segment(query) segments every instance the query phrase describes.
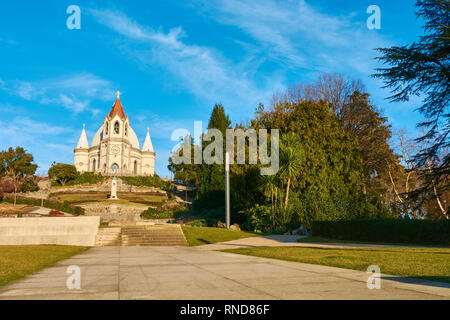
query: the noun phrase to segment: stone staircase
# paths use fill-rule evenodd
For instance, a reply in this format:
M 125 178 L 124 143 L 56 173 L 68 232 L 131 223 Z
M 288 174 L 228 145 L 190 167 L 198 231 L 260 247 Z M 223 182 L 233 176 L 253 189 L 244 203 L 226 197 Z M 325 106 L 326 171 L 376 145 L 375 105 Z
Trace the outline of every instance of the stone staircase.
M 180 226 L 176 224 L 157 224 L 155 225 L 124 225 L 120 227 L 105 227 L 99 228 L 96 240 L 96 246 L 187 246 L 188 244 Z
M 96 239 L 95 246 L 121 246 L 121 228 L 119 227 L 100 227 L 97 234 Z

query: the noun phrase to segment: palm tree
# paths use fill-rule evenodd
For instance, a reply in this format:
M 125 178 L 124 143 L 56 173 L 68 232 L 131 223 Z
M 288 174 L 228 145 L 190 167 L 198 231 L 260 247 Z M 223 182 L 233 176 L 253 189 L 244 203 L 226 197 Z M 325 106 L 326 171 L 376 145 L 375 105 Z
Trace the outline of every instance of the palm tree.
M 267 176 L 262 176 L 262 181 L 259 187 L 259 189 L 263 191 L 266 194 L 270 194 L 271 201 L 271 205 L 272 221 L 273 228 L 275 228 L 276 222 L 275 223 L 274 198 L 278 192 L 277 187 L 278 189 L 277 182 L 277 176 L 275 175 L 265 175 Z
M 297 177 L 304 161 L 305 155 L 301 145 L 299 136 L 292 132 L 282 136 L 280 146 L 280 158 L 281 162 L 280 171 L 281 176 L 287 178 L 287 183 L 285 199 L 284 208 L 286 210 L 288 205 L 289 195 L 290 188 L 292 180 Z

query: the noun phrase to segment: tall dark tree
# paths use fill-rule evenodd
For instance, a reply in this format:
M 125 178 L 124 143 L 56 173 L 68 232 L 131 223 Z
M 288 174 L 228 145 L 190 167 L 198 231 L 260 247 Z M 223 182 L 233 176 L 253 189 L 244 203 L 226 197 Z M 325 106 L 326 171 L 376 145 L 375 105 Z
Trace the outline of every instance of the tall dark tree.
M 231 122 L 228 115 L 226 115 L 224 107 L 220 104 L 216 104 L 214 107 L 212 112 L 210 118 L 208 125 L 208 129 L 217 129 L 221 131 L 225 138 L 226 129 L 230 128 Z
M 224 165 L 220 164 L 202 164 L 200 176 L 200 185 L 198 190 L 194 207 L 199 210 L 207 208 L 216 208 L 224 205 Z M 212 111 L 208 125 L 208 130 L 213 129 L 221 130 L 223 141 L 223 145 L 225 146 L 226 129 L 230 128 L 231 122 L 228 115 L 226 115 L 224 108 L 221 104 L 216 104 Z M 203 142 L 203 150 L 208 144 L 208 142 Z
M 381 201 L 386 201 L 385 196 L 387 189 L 392 188 L 391 177 L 394 175 L 402 168 L 398 159 L 389 144 L 391 136 L 391 127 L 387 123 L 387 118 L 382 116 L 380 112 L 369 102 L 369 94 L 356 91 L 348 97 L 348 102 L 341 107 L 340 120 L 342 124 L 348 131 L 353 136 L 357 138 L 364 164 L 364 174 L 363 181 L 364 192 L 379 198 L 382 197 Z
M 422 145 L 421 149 L 413 158 L 416 168 L 421 168 L 426 181 L 420 189 L 416 190 L 416 194 L 426 193 L 432 190 L 438 196 L 447 190 L 449 185 L 448 181 L 450 166 L 450 156 L 447 151 L 450 141 L 450 116 L 449 109 L 450 77 L 450 2 L 446 0 L 417 0 L 416 5 L 418 9 L 417 15 L 425 21 L 424 31 L 425 35 L 421 36 L 418 41 L 411 44 L 399 47 L 383 48 L 377 49 L 382 55 L 376 58 L 387 66 L 379 69 L 374 76 L 384 80 L 387 87 L 391 89 L 392 95 L 390 99 L 394 101 L 408 101 L 414 95 L 423 97 L 423 104 L 418 108 L 425 120 L 417 125 L 427 132 L 417 140 Z
M 317 193 L 346 197 L 350 197 L 356 194 L 361 190 L 362 160 L 356 139 L 350 135 L 340 123 L 337 117 L 332 113 L 329 104 L 324 101 L 317 102 L 304 100 L 297 103 L 288 103 L 278 104 L 271 110 L 265 110 L 263 105 L 257 111 L 255 122 L 259 123 L 262 128 L 271 129 L 279 129 L 281 134 L 296 133 L 300 138 L 304 156 L 304 160 L 294 186 L 292 186 L 293 191 L 302 193 L 310 190 Z

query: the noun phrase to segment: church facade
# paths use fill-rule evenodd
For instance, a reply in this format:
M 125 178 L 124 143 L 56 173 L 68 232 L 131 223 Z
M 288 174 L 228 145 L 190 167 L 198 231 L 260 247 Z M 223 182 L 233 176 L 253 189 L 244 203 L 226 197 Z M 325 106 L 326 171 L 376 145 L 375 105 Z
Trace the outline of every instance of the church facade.
M 154 175 L 155 161 L 155 155 L 148 128 L 147 133 L 142 149 L 140 147 L 139 141 L 135 133 L 130 124 L 130 120 L 124 112 L 118 92 L 116 100 L 109 114 L 105 116 L 102 126 L 98 129 L 89 147 L 84 125 L 77 145 L 74 151 L 74 165 L 79 172 L 91 172 L 100 173 L 106 175 L 120 175 L 124 176 L 139 175 Z

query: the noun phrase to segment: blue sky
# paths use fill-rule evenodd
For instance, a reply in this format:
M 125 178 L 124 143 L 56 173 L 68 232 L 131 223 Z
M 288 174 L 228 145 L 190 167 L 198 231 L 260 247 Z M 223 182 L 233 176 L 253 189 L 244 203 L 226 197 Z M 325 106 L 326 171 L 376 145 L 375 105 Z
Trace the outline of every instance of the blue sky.
M 374 103 L 384 111 L 394 129 L 406 129 L 413 135 L 420 116 L 414 110 L 421 102 L 417 99 L 401 104 L 388 103 L 389 92 L 381 87 L 381 82 L 370 77 L 376 65 L 374 48 L 408 44 L 422 34 L 421 21 L 415 18 L 414 0 L 389 1 L 385 0 L 301 0 L 279 1 L 272 0 L 138 1 L 17 1 L 4 3 L 0 11 L 0 127 L 0 149 L 21 145 L 34 155 L 40 173 L 46 172 L 53 161 L 72 164 L 74 148 L 85 123 L 89 142 L 115 101 L 115 93 L 120 86 L 122 104 L 142 145 L 148 126 L 156 153 L 156 172 L 162 176 L 168 175 L 167 162 L 171 150 L 176 143 L 170 140 L 171 133 L 179 127 L 193 131 L 193 120 L 202 120 L 205 128 L 214 103 L 222 103 L 234 122 L 245 122 L 251 119 L 259 102 L 268 104 L 273 92 L 300 81 L 313 81 L 320 72 L 339 72 L 362 80 L 366 85 Z M 68 5 L 78 5 L 81 9 L 81 30 L 69 30 L 66 26 Z M 367 30 L 367 7 L 374 4 L 381 8 L 381 30 Z

